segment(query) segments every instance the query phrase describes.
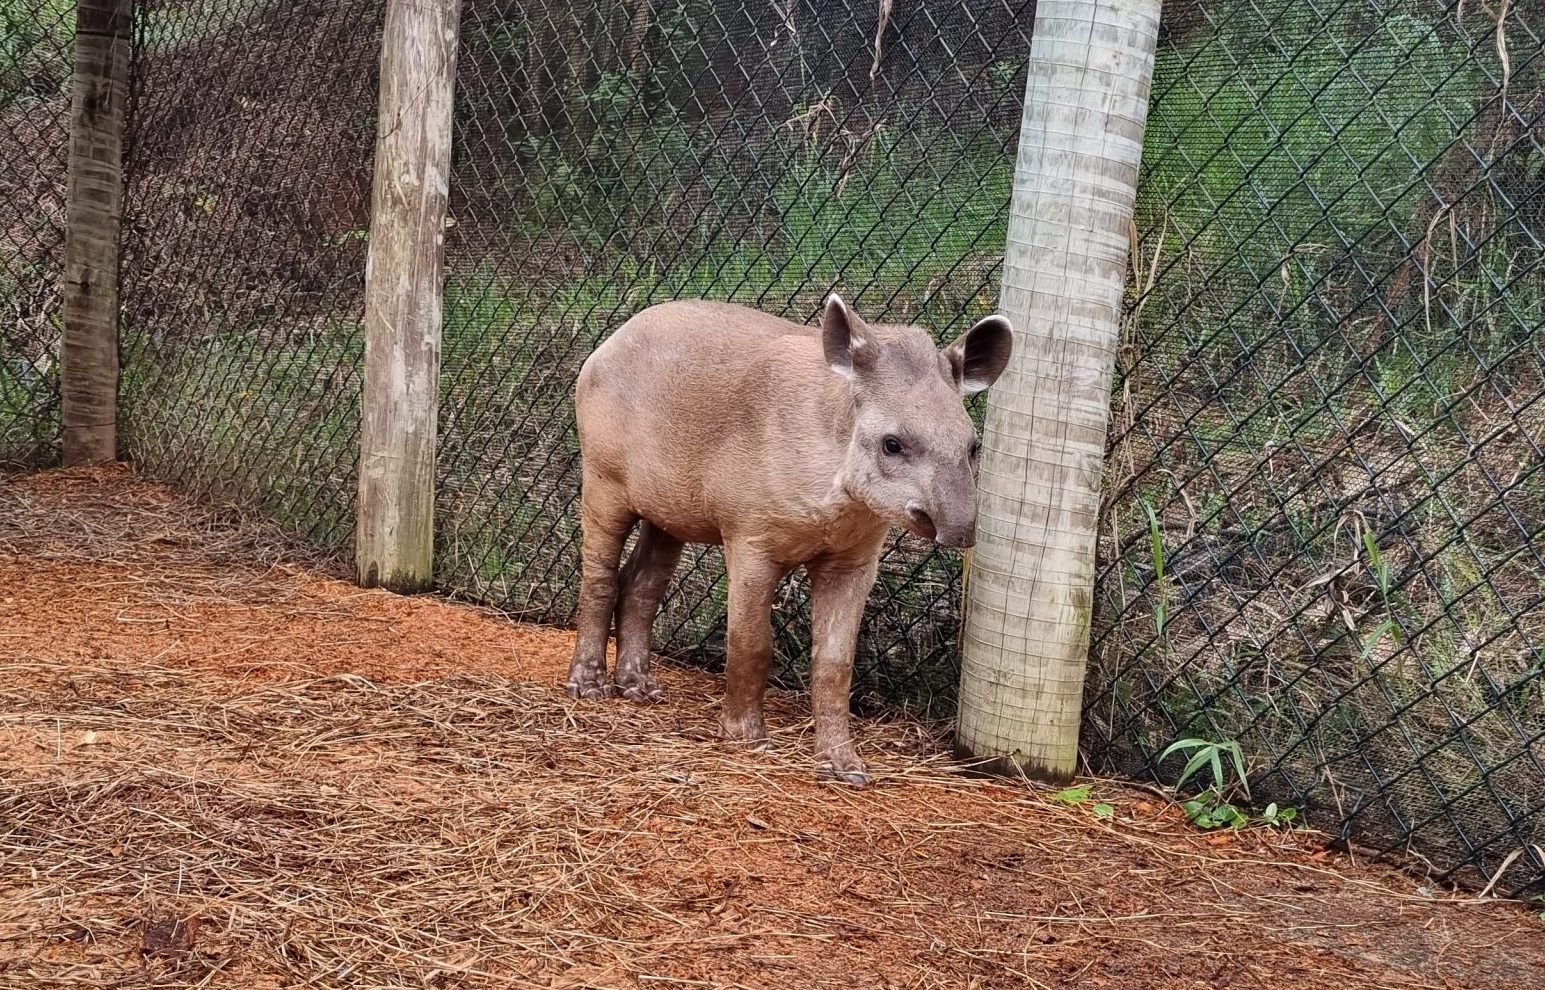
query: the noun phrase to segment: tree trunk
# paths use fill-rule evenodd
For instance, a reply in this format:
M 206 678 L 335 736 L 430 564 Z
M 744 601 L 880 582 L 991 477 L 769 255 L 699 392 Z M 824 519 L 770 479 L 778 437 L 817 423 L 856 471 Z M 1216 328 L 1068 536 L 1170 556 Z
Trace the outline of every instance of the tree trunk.
M 66 465 L 106 463 L 116 459 L 117 394 L 119 381 L 119 255 L 122 208 L 122 144 L 129 75 L 132 0 L 79 0 L 77 7 L 67 187 L 66 255 L 62 290 L 63 302 L 60 379 L 63 460 Z
M 453 98 L 461 0 L 389 0 L 383 40 L 371 228 L 366 270 L 364 381 L 356 536 L 356 571 L 360 584 L 407 592 L 426 588 L 432 580 L 433 519 L 445 232 L 451 152 Z
M 1160 11 L 1160 0 L 1040 0 L 1036 13 L 999 308 L 1016 328 L 1014 360 L 991 391 L 984 438 L 978 541 L 969 567 L 956 754 L 992 770 L 1063 782 L 1074 773 L 1092 609 L 1096 538 L 1113 363 L 1121 320 L 1134 206 Z

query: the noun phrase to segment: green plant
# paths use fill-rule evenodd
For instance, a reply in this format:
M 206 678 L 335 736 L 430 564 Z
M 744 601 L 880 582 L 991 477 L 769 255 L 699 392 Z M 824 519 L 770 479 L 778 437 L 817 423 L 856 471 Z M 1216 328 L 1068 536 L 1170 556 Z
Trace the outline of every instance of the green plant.
M 1228 784 L 1224 770 L 1222 756 L 1227 755 L 1231 758 L 1231 766 L 1236 774 L 1236 782 L 1248 798 L 1249 792 L 1242 752 L 1238 742 L 1231 740 L 1216 742 L 1193 738 L 1178 740 L 1166 748 L 1159 758 L 1160 764 L 1176 751 L 1190 751 L 1192 755 L 1176 782 L 1176 787 L 1182 787 L 1203 765 L 1210 766 L 1213 776 L 1212 790 L 1222 792 Z
M 1368 557 L 1369 569 L 1384 601 L 1388 602 L 1391 588 L 1391 576 L 1389 564 L 1380 551 L 1377 541 L 1371 531 L 1365 530 L 1363 534 L 1363 542 Z
M 1176 787 L 1181 787 L 1204 767 L 1211 768 L 1212 784 L 1198 796 L 1182 802 L 1182 807 L 1191 822 L 1205 830 L 1223 826 L 1242 828 L 1250 824 L 1248 815 L 1226 799 L 1225 793 L 1230 784 L 1225 769 L 1224 756 L 1228 756 L 1235 775 L 1234 783 L 1248 796 L 1248 782 L 1241 749 L 1236 741 L 1215 742 L 1193 738 L 1174 741 L 1159 757 L 1160 764 L 1176 751 L 1189 751 L 1191 756 L 1177 780 Z
M 1145 498 L 1140 501 L 1148 520 L 1150 540 L 1150 550 L 1155 573 L 1154 584 L 1157 589 L 1157 601 L 1154 606 L 1154 615 L 1156 638 L 1163 639 L 1167 617 L 1167 602 L 1164 589 L 1165 559 L 1162 531 L 1157 515 L 1149 501 Z
M 1091 788 L 1086 784 L 1072 786 L 1058 791 L 1051 795 L 1051 799 L 1070 806 L 1076 806 L 1088 803 L 1091 799 Z M 1109 819 L 1113 817 L 1115 812 L 1114 806 L 1107 802 L 1097 801 L 1089 808 L 1095 816 L 1102 819 Z
M 1247 827 L 1250 821 L 1248 815 L 1233 804 L 1218 797 L 1215 792 L 1209 790 L 1201 796 L 1182 802 L 1182 807 L 1191 822 L 1201 828 L 1212 829 L 1225 826 L 1240 829 Z
M 1199 794 L 1180 803 L 1189 821 L 1203 829 L 1226 827 L 1240 829 L 1256 823 L 1272 827 L 1288 827 L 1298 820 L 1298 809 L 1271 802 L 1258 816 L 1253 816 L 1227 798 L 1228 790 L 1237 786 L 1248 799 L 1249 793 L 1247 774 L 1240 745 L 1232 740 L 1217 742 L 1188 737 L 1171 744 L 1159 757 L 1160 764 L 1176 751 L 1189 751 L 1191 756 L 1176 782 L 1176 788 L 1181 787 L 1201 770 L 1210 768 L 1212 783 Z
M 63 94 L 69 80 L 75 16 L 73 0 L 0 0 L 0 109 L 17 100 L 28 99 L 40 100 Z
M 1268 804 L 1260 816 L 1260 820 L 1266 825 L 1274 827 L 1286 827 L 1297 821 L 1299 811 L 1293 806 L 1280 806 L 1273 802 Z

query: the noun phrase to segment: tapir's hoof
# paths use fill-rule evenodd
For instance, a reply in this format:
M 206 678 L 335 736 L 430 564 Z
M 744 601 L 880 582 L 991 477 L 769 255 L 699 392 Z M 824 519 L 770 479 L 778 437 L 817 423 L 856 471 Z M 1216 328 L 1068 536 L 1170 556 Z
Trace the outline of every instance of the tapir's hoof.
M 866 787 L 870 782 L 870 777 L 866 770 L 861 767 L 857 769 L 838 769 L 828 762 L 820 766 L 820 776 L 824 779 L 832 780 L 858 788 Z
M 618 674 L 616 686 L 622 697 L 631 702 L 642 704 L 661 703 L 664 699 L 664 690 L 649 674 L 629 672 Z
M 727 736 L 721 732 L 720 739 L 731 746 L 743 750 L 759 753 L 770 753 L 774 748 L 771 740 L 765 736 L 754 738 L 740 738 Z
M 819 771 L 821 778 L 834 780 L 859 788 L 866 786 L 871 782 L 864 762 L 852 751 L 851 743 L 826 750 L 831 757 L 820 765 Z
M 598 701 L 612 696 L 615 691 L 614 687 L 603 679 L 604 674 L 591 672 L 571 676 L 566 686 L 566 692 L 572 699 Z
M 767 735 L 764 724 L 760 716 L 750 716 L 736 719 L 721 717 L 720 737 L 725 741 L 758 752 L 767 752 L 773 748 Z

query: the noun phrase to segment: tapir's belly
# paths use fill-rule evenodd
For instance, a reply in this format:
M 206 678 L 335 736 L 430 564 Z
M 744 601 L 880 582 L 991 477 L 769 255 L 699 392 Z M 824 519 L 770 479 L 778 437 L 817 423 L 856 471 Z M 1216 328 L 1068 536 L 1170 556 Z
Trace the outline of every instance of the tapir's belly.
M 635 501 L 634 510 L 639 516 L 683 543 L 722 545 L 725 541 L 723 527 L 714 519 L 686 510 L 683 506 L 664 501 L 645 499 Z
M 634 476 L 626 487 L 631 511 L 684 543 L 718 545 L 754 545 L 758 551 L 793 568 L 815 558 L 874 544 L 888 527 L 869 513 L 833 502 L 795 495 L 790 486 L 770 487 L 753 472 L 715 471 L 708 477 L 695 477 L 687 470 L 666 478 Z

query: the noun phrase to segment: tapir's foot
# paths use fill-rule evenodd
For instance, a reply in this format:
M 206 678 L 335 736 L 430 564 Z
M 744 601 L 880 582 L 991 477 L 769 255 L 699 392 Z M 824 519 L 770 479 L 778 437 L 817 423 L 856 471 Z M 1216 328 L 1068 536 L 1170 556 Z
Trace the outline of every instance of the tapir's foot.
M 735 714 L 723 713 L 720 720 L 721 736 L 724 740 L 741 745 L 756 751 L 767 751 L 771 749 L 771 744 L 760 712 L 753 712 Z
M 576 663 L 571 669 L 566 688 L 568 694 L 572 699 L 603 700 L 615 694 L 614 686 L 606 681 L 604 667 L 593 665 Z
M 823 751 L 827 759 L 820 764 L 819 773 L 823 778 L 836 780 L 857 787 L 865 787 L 870 781 L 865 764 L 857 755 L 850 743 L 844 743 Z
M 645 670 L 621 668 L 615 672 L 615 687 L 622 697 L 632 702 L 645 704 L 662 702 L 664 698 L 663 687 Z

